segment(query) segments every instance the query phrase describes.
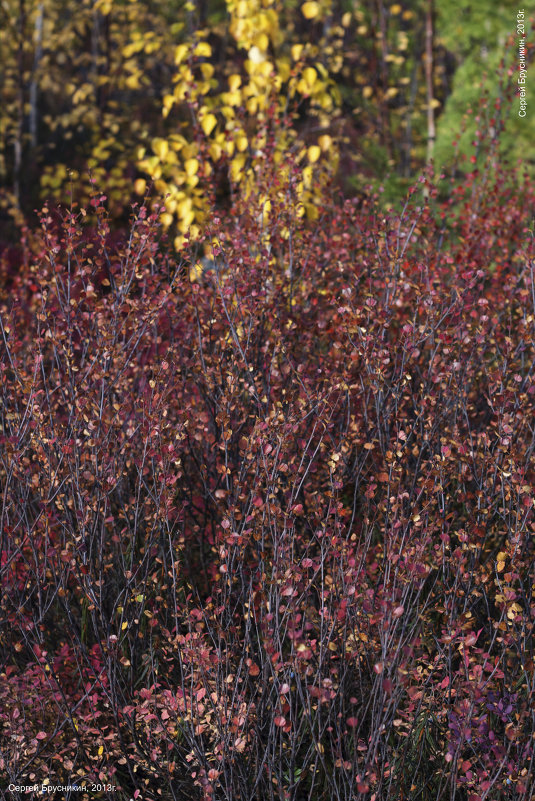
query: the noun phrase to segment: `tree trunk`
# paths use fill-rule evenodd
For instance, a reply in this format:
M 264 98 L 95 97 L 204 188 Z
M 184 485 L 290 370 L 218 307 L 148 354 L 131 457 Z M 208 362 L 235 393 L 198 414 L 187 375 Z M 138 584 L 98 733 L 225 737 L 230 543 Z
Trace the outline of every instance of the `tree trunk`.
M 434 109 L 433 104 L 434 95 L 433 86 L 433 36 L 434 32 L 433 19 L 433 0 L 428 0 L 426 15 L 426 44 L 425 65 L 427 104 L 427 163 L 429 164 L 433 159 L 436 134 L 435 129 Z
M 30 105 L 29 118 L 29 128 L 31 146 L 33 150 L 37 145 L 38 121 L 38 111 L 37 107 L 38 93 L 38 72 L 43 50 L 42 45 L 44 10 L 44 5 L 41 1 L 39 5 L 35 25 L 35 47 L 33 73 L 29 93 L 29 101 Z
M 22 152 L 23 146 L 24 116 L 24 45 L 26 21 L 26 10 L 24 0 L 19 0 L 18 26 L 17 77 L 17 121 L 14 141 L 13 188 L 13 192 L 16 206 L 20 209 L 21 185 Z

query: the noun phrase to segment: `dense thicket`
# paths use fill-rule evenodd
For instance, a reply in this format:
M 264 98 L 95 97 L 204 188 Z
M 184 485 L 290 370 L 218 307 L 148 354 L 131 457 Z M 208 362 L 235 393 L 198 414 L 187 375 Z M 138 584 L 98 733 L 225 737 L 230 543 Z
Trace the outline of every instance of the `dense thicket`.
M 511 165 L 530 141 L 531 117 L 518 118 L 516 45 L 529 20 L 508 2 L 492 10 L 454 0 L 384 4 L 380 2 L 246 0 L 206 2 L 110 0 L 3 0 L 0 41 L 0 796 L 23 801 L 47 783 L 58 798 L 172 801 L 528 801 L 533 795 L 535 720 L 533 712 L 535 291 L 532 211 L 535 199 L 528 151 L 522 169 Z M 488 93 L 479 88 L 479 61 L 499 71 Z
M 360 205 L 324 195 L 320 219 L 309 223 L 269 157 L 257 184 L 271 205 L 239 201 L 227 218 L 210 217 L 201 261 L 196 246 L 178 262 L 169 257 L 154 215 L 137 208 L 124 243 L 109 236 L 103 197 L 94 196 L 95 227 L 84 223 L 84 212 L 43 210 L 41 235 L 27 233 L 26 264 L 2 299 L 1 601 L 0 767 L 6 782 L 111 783 L 96 797 L 162 799 L 316 799 L 528 800 L 532 787 L 534 735 L 533 698 L 534 262 L 528 211 L 534 201 L 532 185 L 518 174 L 475 174 L 445 203 L 426 182 L 415 186 L 402 213 L 383 216 L 372 201 Z

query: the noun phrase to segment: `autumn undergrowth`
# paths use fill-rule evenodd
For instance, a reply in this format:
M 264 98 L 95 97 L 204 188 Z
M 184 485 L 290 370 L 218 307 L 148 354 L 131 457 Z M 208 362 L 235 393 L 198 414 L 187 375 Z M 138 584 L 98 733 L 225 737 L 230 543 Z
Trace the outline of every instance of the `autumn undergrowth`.
M 476 170 L 444 200 L 424 177 L 413 187 L 402 210 L 384 213 L 374 197 L 354 202 L 326 192 L 318 220 L 305 220 L 291 184 L 267 158 L 257 197 L 239 201 L 226 216 L 213 212 L 204 237 L 173 255 L 160 234 L 159 212 L 136 206 L 123 240 L 111 235 L 103 195 L 88 210 L 43 208 L 40 231 L 27 232 L 25 258 L 1 300 L 1 599 L 0 768 L 3 785 L 85 785 L 75 798 L 225 801 L 528 801 L 534 757 L 533 671 L 535 266 L 529 216 L 535 195 L 529 180 L 497 168 L 482 181 Z

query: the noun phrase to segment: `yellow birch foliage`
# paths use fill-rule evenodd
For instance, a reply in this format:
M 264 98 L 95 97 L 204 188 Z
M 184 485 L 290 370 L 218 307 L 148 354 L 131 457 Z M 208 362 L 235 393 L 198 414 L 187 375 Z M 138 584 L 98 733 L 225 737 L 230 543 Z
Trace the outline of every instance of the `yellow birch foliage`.
M 176 131 L 165 138 L 154 137 L 138 165 L 153 181 L 157 194 L 166 198 L 162 222 L 168 226 L 176 226 L 176 248 L 181 248 L 186 234 L 191 239 L 199 235 L 208 208 L 207 183 L 214 170 L 224 168 L 232 193 L 237 192 L 268 214 L 270 200 L 256 192 L 256 177 L 264 160 L 270 134 L 275 136 L 273 160 L 280 165 L 279 184 L 274 190 L 280 194 L 289 178 L 289 169 L 284 157 L 290 150 L 301 164 L 301 176 L 295 188 L 301 211 L 314 219 L 321 196 L 321 178 L 337 167 L 337 151 L 333 137 L 327 131 L 340 100 L 337 88 L 320 56 L 319 47 L 296 41 L 295 28 L 284 23 L 284 3 L 279 0 L 226 0 L 227 17 L 216 31 L 205 29 L 197 30 L 193 41 L 180 43 L 175 50 L 176 70 L 172 90 L 163 97 L 163 117 L 176 119 Z M 211 44 L 215 32 L 218 42 L 231 41 L 228 51 L 215 53 Z M 298 117 L 306 109 L 306 120 L 315 119 L 313 139 Z M 330 2 L 315 5 L 315 16 L 328 15 Z M 311 8 L 302 11 L 304 20 L 310 17 Z
M 139 0 L 27 0 L 3 0 L 0 34 L 0 185 L 20 196 L 34 196 L 34 186 L 40 186 L 41 195 L 66 202 L 72 181 L 77 200 L 85 204 L 92 191 L 89 173 L 101 192 L 107 193 L 111 214 L 119 214 L 130 204 L 139 146 L 155 135 L 154 124 L 161 126 L 158 84 L 171 79 L 176 41 L 185 25 L 184 1 L 178 0 L 172 4 L 177 21 L 169 19 L 169 2 L 159 0 L 148 4 Z

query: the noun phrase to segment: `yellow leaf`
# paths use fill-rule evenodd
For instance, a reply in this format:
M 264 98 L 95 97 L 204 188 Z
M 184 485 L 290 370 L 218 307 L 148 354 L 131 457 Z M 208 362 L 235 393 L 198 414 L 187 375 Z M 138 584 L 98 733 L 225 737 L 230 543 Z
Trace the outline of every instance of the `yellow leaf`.
M 231 74 L 228 79 L 229 88 L 231 92 L 235 92 L 241 85 L 241 76 L 237 74 Z
M 217 124 L 217 120 L 214 114 L 209 113 L 202 118 L 200 122 L 202 129 L 206 136 L 209 136 Z
M 200 66 L 201 70 L 204 80 L 208 81 L 213 76 L 214 72 L 214 68 L 212 64 L 208 63 L 202 63 Z
M 262 32 L 256 37 L 255 42 L 256 46 L 262 51 L 266 51 L 269 45 L 269 39 L 266 34 Z
M 188 51 L 188 45 L 182 44 L 176 48 L 175 53 L 175 64 L 178 65 L 182 62 Z
M 227 121 L 234 120 L 235 116 L 235 112 L 231 105 L 223 106 L 219 109 Z M 227 99 L 228 97 L 228 93 L 226 93 Z
M 373 90 L 371 86 L 365 86 L 362 93 L 364 98 L 368 99 L 372 96 L 373 92 Z
M 186 173 L 190 177 L 196 175 L 199 165 L 198 161 L 194 158 L 191 158 L 186 161 L 184 166 Z
M 326 134 L 319 137 L 318 143 L 322 151 L 325 152 L 329 150 L 332 144 L 332 137 Z
M 314 2 L 314 0 L 310 0 L 309 2 L 305 2 L 301 7 L 301 11 L 303 15 L 307 19 L 312 19 L 317 16 L 320 10 L 319 2 Z
M 292 46 L 291 51 L 292 59 L 297 62 L 300 58 L 303 50 L 303 45 L 301 44 L 296 44 Z
M 183 233 L 187 230 L 195 218 L 195 214 L 192 208 L 191 198 L 187 198 L 177 205 L 177 210 L 180 216 L 180 229 Z
M 132 58 L 130 57 L 141 49 L 139 43 L 131 43 L 127 45 L 122 49 L 122 55 L 126 58 Z
M 182 149 L 183 160 L 186 160 L 190 158 L 195 158 L 198 152 L 198 148 L 196 144 L 191 142 L 187 143 L 187 141 Z
M 246 150 L 248 146 L 248 140 L 245 134 L 239 134 L 235 139 L 235 144 L 238 151 L 242 152 Z
M 248 56 L 249 60 L 254 64 L 259 64 L 265 60 L 265 56 L 258 46 L 255 45 L 249 49 Z
M 190 281 L 194 282 L 198 280 L 201 276 L 203 271 L 203 266 L 199 261 L 191 267 L 189 271 L 189 275 Z
M 270 77 L 273 71 L 273 64 L 269 61 L 265 60 L 258 67 L 258 72 L 265 78 Z
M 315 163 L 319 158 L 321 154 L 321 148 L 317 145 L 313 145 L 308 148 L 307 153 L 308 160 L 312 163 Z
M 289 79 L 291 71 L 291 63 L 286 59 L 278 59 L 276 63 L 278 72 L 278 76 L 281 82 L 285 82 Z
M 152 140 L 151 144 L 153 151 L 158 157 L 160 161 L 164 161 L 167 155 L 169 149 L 167 141 L 161 138 L 156 138 Z
M 311 67 L 307 67 L 303 72 L 303 78 L 308 85 L 312 87 L 316 81 L 317 77 L 317 73 L 315 69 Z
M 232 181 L 237 182 L 240 180 L 242 172 L 245 162 L 245 155 L 241 154 L 235 157 L 231 162 L 230 168 L 231 178 Z
M 98 0 L 94 7 L 96 11 L 98 9 L 102 15 L 106 16 L 106 15 L 110 14 L 111 10 L 112 4 L 109 0 Z
M 217 161 L 221 158 L 222 150 L 220 145 L 216 143 L 212 143 L 209 148 L 209 154 L 213 161 Z
M 206 42 L 199 42 L 196 47 L 194 51 L 194 55 L 201 57 L 210 57 L 212 54 L 211 46 Z
M 104 750 L 103 746 L 100 746 L 98 749 L 98 756 L 100 756 L 102 755 Z
M 313 221 L 319 218 L 319 214 L 318 206 L 313 203 L 307 203 L 305 206 L 305 211 L 308 219 Z
M 125 83 L 127 88 L 132 89 L 136 89 L 140 88 L 141 84 L 139 78 L 140 73 L 136 73 L 127 77 Z
M 121 630 L 123 630 L 123 632 L 126 628 L 127 630 L 128 624 L 126 621 L 124 621 L 121 626 Z
M 393 4 L 390 8 L 390 11 L 392 15 L 397 15 L 401 13 L 402 9 L 401 5 L 397 4 Z
M 135 181 L 134 185 L 134 189 L 136 193 L 136 194 L 141 195 L 145 195 L 144 194 L 146 190 L 146 180 L 140 178 Z
M 177 205 L 177 210 L 180 216 L 183 217 L 191 210 L 192 206 L 192 200 L 188 197 L 184 197 Z
M 174 95 L 166 94 L 163 99 L 163 109 L 162 113 L 165 119 L 167 117 L 171 109 L 175 102 L 175 98 Z

